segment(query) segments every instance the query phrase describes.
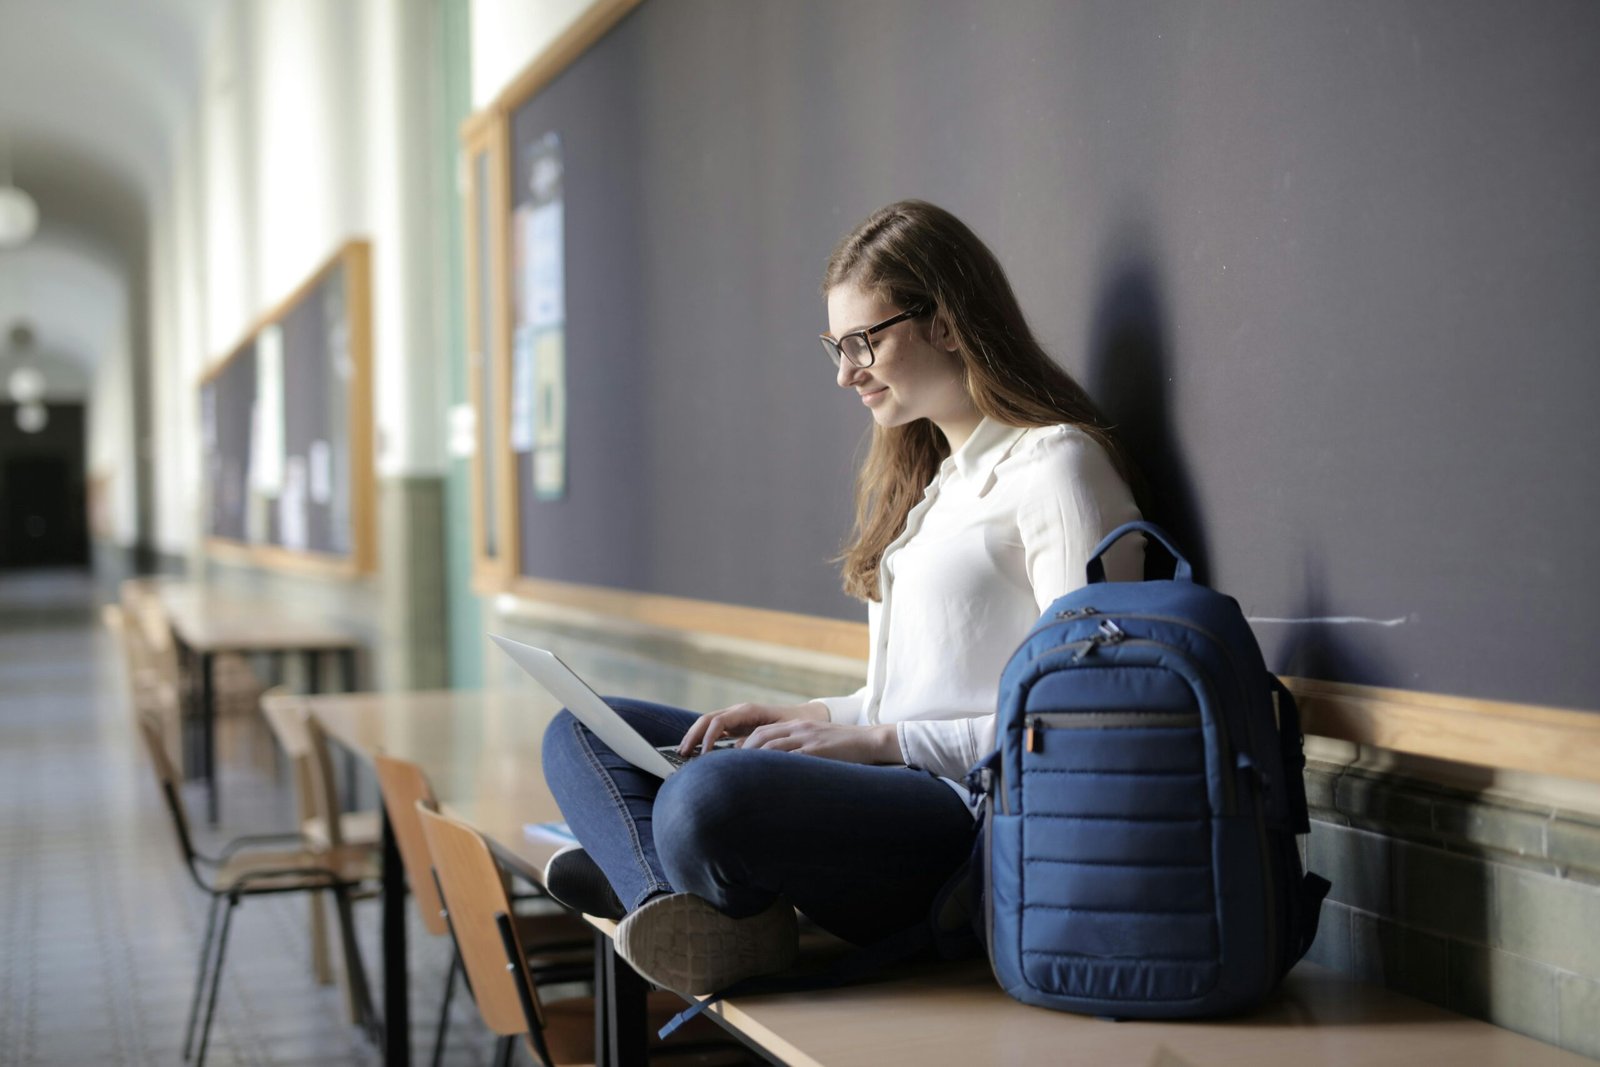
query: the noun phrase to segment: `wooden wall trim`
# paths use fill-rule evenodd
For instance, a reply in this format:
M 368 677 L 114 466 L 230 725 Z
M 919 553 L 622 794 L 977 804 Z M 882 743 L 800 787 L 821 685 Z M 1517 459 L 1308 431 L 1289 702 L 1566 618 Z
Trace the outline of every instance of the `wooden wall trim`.
M 1285 677 L 1300 706 L 1304 732 L 1391 751 L 1455 762 L 1600 782 L 1600 713 L 1326 681 Z
M 475 414 L 472 457 L 469 466 L 469 497 L 471 544 L 471 588 L 478 594 L 495 591 L 494 559 L 485 552 L 485 518 L 489 503 L 483 488 L 485 455 L 484 428 L 490 424 L 480 407 L 485 375 L 490 370 L 488 344 L 480 317 L 483 288 L 490 280 L 480 276 L 481 242 L 488 236 L 480 232 L 478 213 L 481 205 L 487 210 L 487 190 L 479 187 L 476 170 L 479 158 L 491 154 L 493 109 L 475 114 L 462 128 L 461 137 L 464 274 L 467 313 L 464 317 L 467 363 L 467 400 Z M 486 160 L 486 170 L 493 167 L 492 160 Z
M 378 560 L 374 390 L 373 312 L 371 246 L 367 241 L 353 241 L 344 248 L 342 258 L 345 265 L 346 314 L 350 325 L 350 353 L 352 373 L 348 389 L 347 419 L 351 478 L 351 541 L 349 558 L 343 561 L 346 573 L 359 574 L 376 571 Z M 290 557 L 306 555 L 285 550 Z
M 867 627 L 861 623 L 656 594 L 642 593 L 518 576 L 511 584 L 512 595 L 670 631 L 719 635 L 865 661 L 868 647 Z
M 1298 699 L 1305 733 L 1385 750 L 1459 763 L 1600 783 L 1600 713 L 1300 678 L 1283 678 Z M 869 649 L 866 624 L 684 598 L 521 577 L 510 585 L 513 596 L 679 633 L 710 634 L 865 661 Z

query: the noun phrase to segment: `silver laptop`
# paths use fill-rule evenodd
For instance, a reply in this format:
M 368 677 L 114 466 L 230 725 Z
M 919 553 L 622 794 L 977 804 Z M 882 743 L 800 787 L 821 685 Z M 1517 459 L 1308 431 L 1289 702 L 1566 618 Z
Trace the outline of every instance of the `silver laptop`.
M 679 756 L 675 746 L 654 746 L 612 709 L 574 672 L 552 652 L 490 633 L 490 638 L 500 647 L 543 688 L 559 701 L 613 751 L 640 769 L 664 779 L 693 757 Z M 715 747 L 734 747 L 738 742 L 733 739 L 722 739 Z

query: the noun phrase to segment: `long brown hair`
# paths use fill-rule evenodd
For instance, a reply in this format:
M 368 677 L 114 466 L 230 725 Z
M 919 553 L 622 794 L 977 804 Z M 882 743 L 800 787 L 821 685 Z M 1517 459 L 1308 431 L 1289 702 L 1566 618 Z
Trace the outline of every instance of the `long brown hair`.
M 838 244 L 828 262 L 822 286 L 824 294 L 842 284 L 852 284 L 901 308 L 925 307 L 947 325 L 956 340 L 967 391 L 981 414 L 1002 423 L 1023 428 L 1072 423 L 1100 443 L 1125 479 L 1134 484 L 1132 466 L 1084 389 L 1053 361 L 1034 338 L 1003 269 L 989 248 L 962 222 L 946 210 L 921 200 L 904 200 L 876 211 Z M 845 593 L 867 601 L 879 598 L 878 570 L 884 550 L 903 530 L 907 515 L 950 452 L 943 434 L 925 417 L 895 428 L 873 427 L 870 448 L 857 477 L 855 522 L 851 542 L 840 557 Z

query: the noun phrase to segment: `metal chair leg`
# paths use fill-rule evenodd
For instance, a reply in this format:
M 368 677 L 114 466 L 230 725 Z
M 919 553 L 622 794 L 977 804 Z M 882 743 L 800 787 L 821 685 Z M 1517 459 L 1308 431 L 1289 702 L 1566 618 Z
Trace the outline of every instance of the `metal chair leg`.
M 495 1064 L 499 1067 L 510 1067 L 515 1046 L 514 1035 L 502 1037 L 498 1043 Z
M 453 948 L 451 965 L 448 972 L 438 1024 L 435 1043 L 431 1063 L 433 1067 L 440 1067 L 444 1050 L 449 1018 L 449 1014 L 457 973 L 461 965 L 459 949 Z
M 230 895 L 227 902 L 227 907 L 223 917 L 207 1009 L 201 1032 L 200 1043 L 195 1062 L 196 1067 L 203 1067 L 215 1010 L 233 912 L 238 903 L 238 898 Z
M 332 889 L 337 911 L 344 957 L 347 991 L 354 1022 L 363 1027 L 381 1044 L 383 1039 L 378 1031 L 377 1015 L 368 987 L 354 928 L 353 911 L 348 891 L 344 889 Z
M 187 1062 L 190 1058 L 203 990 L 210 965 L 211 951 L 216 925 L 216 920 L 221 898 L 213 896 L 211 900 L 205 933 L 203 937 L 191 1006 L 186 1027 L 182 1058 Z

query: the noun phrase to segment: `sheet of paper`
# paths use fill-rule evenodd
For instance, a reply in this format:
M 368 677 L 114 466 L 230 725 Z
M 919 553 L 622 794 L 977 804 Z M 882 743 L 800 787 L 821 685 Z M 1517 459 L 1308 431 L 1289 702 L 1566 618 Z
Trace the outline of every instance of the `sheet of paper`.
M 332 454 L 328 442 L 323 440 L 314 440 L 309 447 L 307 460 L 309 471 L 309 489 L 311 501 L 319 505 L 327 505 L 332 497 Z
M 280 492 L 284 475 L 284 437 L 283 336 L 280 326 L 272 325 L 262 329 L 257 338 L 255 349 L 256 389 L 251 456 L 252 478 L 251 485 L 256 492 L 269 497 L 275 496 Z

